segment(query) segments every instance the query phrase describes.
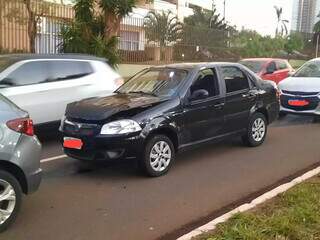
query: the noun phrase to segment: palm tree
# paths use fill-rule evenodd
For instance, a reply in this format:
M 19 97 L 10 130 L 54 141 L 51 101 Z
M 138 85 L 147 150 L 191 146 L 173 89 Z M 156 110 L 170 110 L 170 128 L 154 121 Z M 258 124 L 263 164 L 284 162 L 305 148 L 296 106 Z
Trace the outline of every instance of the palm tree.
M 168 46 L 173 43 L 175 43 L 180 40 L 182 36 L 183 26 L 181 22 L 178 19 L 171 11 L 167 12 L 162 11 L 161 13 L 157 13 L 151 10 L 145 18 L 144 25 L 146 32 L 146 37 L 149 42 L 153 42 L 157 43 L 162 47 Z
M 281 36 L 288 35 L 288 29 L 287 25 L 289 22 L 288 20 L 282 19 L 283 9 L 284 8 L 280 7 L 274 6 L 276 13 L 277 17 L 277 21 L 276 36 Z

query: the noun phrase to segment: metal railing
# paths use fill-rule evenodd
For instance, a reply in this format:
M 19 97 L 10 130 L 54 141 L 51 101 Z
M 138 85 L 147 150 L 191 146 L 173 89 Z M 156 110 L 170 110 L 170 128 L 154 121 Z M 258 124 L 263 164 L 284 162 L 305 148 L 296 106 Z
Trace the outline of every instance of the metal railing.
M 243 53 L 244 46 L 240 44 L 235 44 L 237 36 L 235 32 L 227 30 L 218 30 L 210 28 L 198 28 L 184 25 L 182 30 L 174 31 L 170 25 L 159 24 L 151 28 L 146 25 L 146 20 L 143 16 L 135 17 L 129 16 L 124 18 L 121 23 L 119 31 L 119 37 L 118 50 L 122 63 L 147 64 L 158 64 L 175 62 L 194 61 L 235 61 L 242 57 L 256 57 L 258 56 Z M 19 52 L 51 54 L 61 53 L 63 41 L 61 34 L 61 29 L 72 21 L 74 17 L 74 10 L 72 5 L 66 5 L 43 0 L 0 0 L 0 53 L 15 53 Z M 311 39 L 313 35 L 305 35 L 304 39 Z M 266 57 L 275 57 L 273 56 L 263 56 Z

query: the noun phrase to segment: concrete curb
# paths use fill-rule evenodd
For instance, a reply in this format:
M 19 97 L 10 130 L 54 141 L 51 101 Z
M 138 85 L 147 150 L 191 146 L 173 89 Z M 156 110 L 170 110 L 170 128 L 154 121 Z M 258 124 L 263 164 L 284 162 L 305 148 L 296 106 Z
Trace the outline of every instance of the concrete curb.
M 229 212 L 200 227 L 178 238 L 177 240 L 190 240 L 194 237 L 207 232 L 214 230 L 218 224 L 225 222 L 237 213 L 241 213 L 249 210 L 256 207 L 261 204 L 275 197 L 280 194 L 285 192 L 296 185 L 309 179 L 315 176 L 320 174 L 320 167 L 310 171 L 295 179 L 288 183 L 282 185 L 266 193 L 255 199 L 249 203 L 244 204 Z

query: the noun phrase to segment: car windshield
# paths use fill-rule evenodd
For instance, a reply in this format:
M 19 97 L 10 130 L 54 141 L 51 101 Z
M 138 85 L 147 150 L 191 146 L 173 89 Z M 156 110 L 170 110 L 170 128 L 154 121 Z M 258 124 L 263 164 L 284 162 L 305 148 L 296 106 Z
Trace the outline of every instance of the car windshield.
M 313 61 L 305 64 L 292 76 L 295 77 L 312 77 L 319 78 L 320 76 L 320 62 L 318 61 Z
M 148 94 L 156 96 L 167 97 L 173 96 L 182 82 L 183 82 L 186 77 L 188 73 L 186 70 L 175 69 L 171 68 L 163 68 L 161 69 L 149 69 L 142 72 L 136 75 L 123 85 L 115 92 L 120 93 L 131 93 Z
M 247 67 L 252 71 L 255 73 L 257 73 L 261 72 L 262 69 L 265 63 L 264 61 L 260 61 L 246 60 L 242 60 L 244 61 L 240 61 L 239 63 Z
M 15 62 L 11 59 L 6 57 L 0 57 L 0 73 L 6 69 L 7 68 Z

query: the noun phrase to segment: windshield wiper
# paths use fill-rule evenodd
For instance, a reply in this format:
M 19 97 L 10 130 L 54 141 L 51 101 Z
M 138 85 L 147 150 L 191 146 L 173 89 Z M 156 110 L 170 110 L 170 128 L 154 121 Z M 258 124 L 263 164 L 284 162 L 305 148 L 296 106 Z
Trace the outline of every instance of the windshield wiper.
M 157 97 L 157 95 L 155 93 L 151 92 L 137 91 L 132 91 L 128 92 L 129 94 L 133 93 L 134 94 L 140 94 L 149 95 Z

